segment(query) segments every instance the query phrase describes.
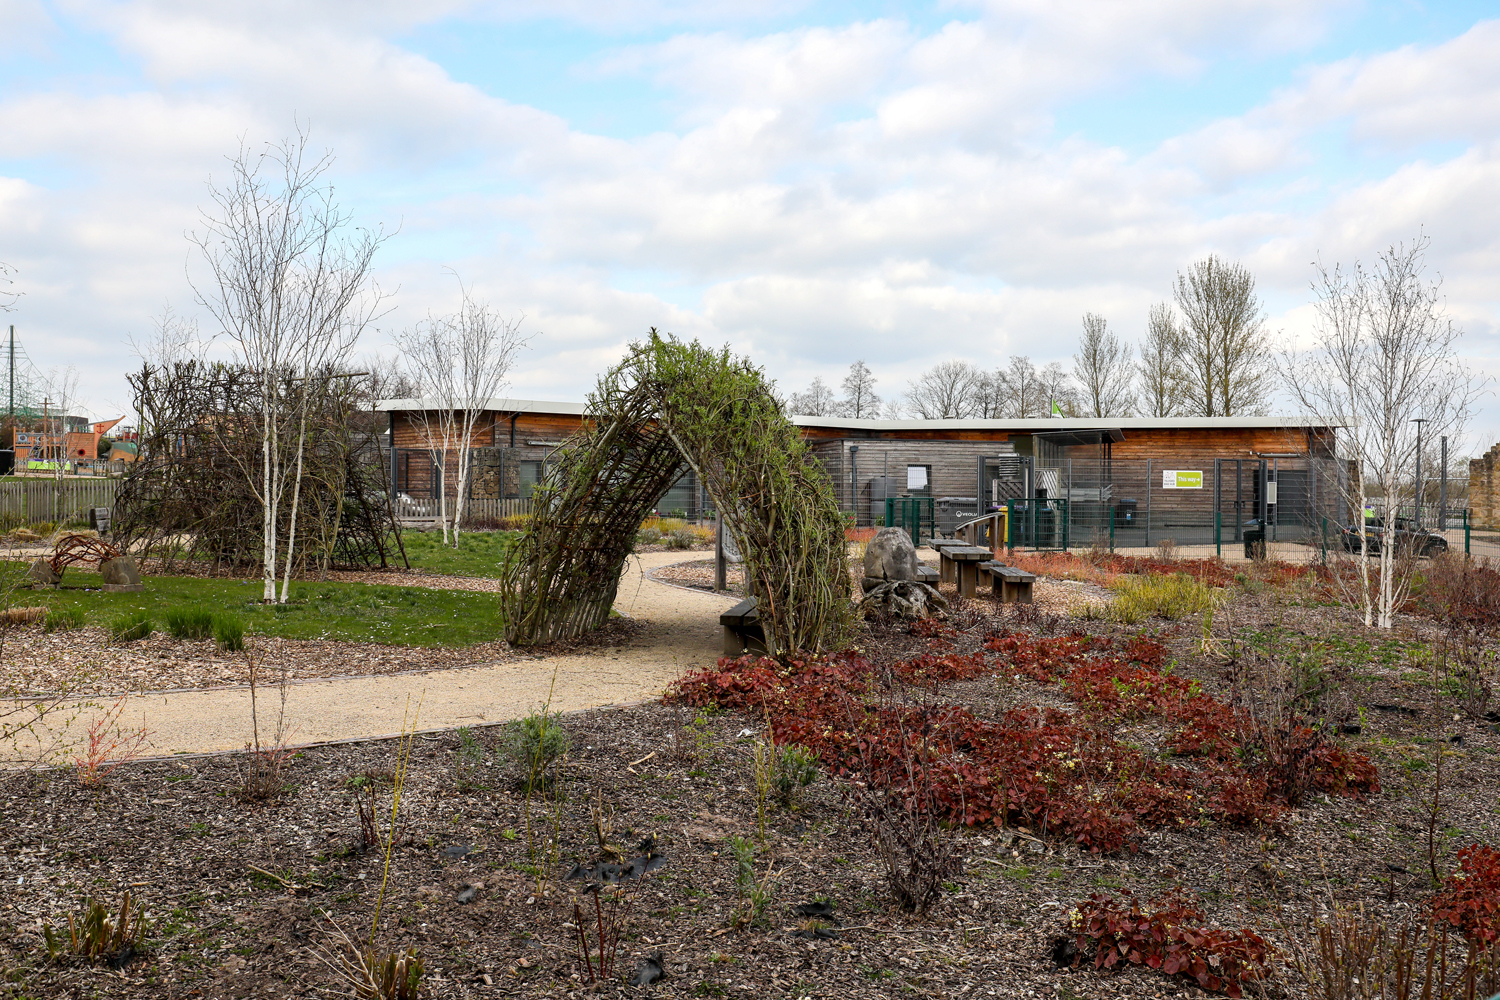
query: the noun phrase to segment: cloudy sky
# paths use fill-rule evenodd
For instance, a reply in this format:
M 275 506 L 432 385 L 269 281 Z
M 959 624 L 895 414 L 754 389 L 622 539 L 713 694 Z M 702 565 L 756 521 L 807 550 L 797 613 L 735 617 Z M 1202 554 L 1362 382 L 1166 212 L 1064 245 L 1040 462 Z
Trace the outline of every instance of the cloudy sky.
M 577 400 L 628 341 L 654 326 L 747 352 L 790 392 L 866 359 L 889 396 L 934 362 L 958 356 L 991 367 L 1013 354 L 1067 361 L 1087 310 L 1133 340 L 1180 268 L 1210 251 L 1243 261 L 1256 274 L 1273 326 L 1291 336 L 1308 329 L 1312 261 L 1366 259 L 1422 230 L 1474 366 L 1500 373 L 1500 34 L 1492 3 L 1402 0 L 1005 0 L 923 3 L 523 0 L 0 1 L 0 254 L 23 295 L 7 316 L 39 370 L 76 363 L 88 407 L 100 417 L 125 409 L 132 347 L 164 305 L 196 315 L 188 238 L 229 153 L 289 135 L 300 120 L 337 159 L 329 176 L 358 223 L 395 232 L 376 261 L 381 286 L 398 290 L 368 349 L 390 348 L 386 331 L 455 305 L 453 271 L 537 335 L 514 374 L 515 395 Z M 1480 451 L 1500 435 L 1500 405 L 1490 398 L 1474 429 Z

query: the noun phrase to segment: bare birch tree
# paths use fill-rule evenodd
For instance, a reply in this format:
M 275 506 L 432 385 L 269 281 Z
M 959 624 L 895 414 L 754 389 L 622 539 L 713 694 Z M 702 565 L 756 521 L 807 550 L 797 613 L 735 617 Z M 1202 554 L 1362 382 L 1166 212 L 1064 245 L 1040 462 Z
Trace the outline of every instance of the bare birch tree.
M 954 360 L 940 363 L 925 372 L 912 382 L 906 395 L 908 401 L 919 417 L 926 419 L 960 419 L 974 416 L 979 408 L 985 384 L 985 374 L 968 362 Z
M 1349 507 L 1359 536 L 1357 596 L 1366 624 L 1389 629 L 1408 592 L 1415 559 L 1398 550 L 1394 519 L 1402 502 L 1413 499 L 1418 417 L 1425 421 L 1427 435 L 1457 435 L 1469 415 L 1482 383 L 1457 358 L 1455 346 L 1462 333 L 1446 316 L 1438 282 L 1424 279 L 1426 236 L 1388 248 L 1372 268 L 1316 265 L 1317 324 L 1313 346 L 1303 351 L 1288 347 L 1281 354 L 1282 375 L 1297 405 L 1322 423 L 1338 427 L 1341 455 L 1352 467 L 1341 489 L 1343 502 Z M 1372 576 L 1370 540 L 1363 513 L 1373 505 L 1382 526 L 1377 568 Z
M 456 494 L 451 521 L 451 542 L 457 546 L 459 526 L 465 514 L 472 472 L 473 449 L 479 424 L 489 410 L 491 400 L 502 394 L 516 354 L 527 342 L 520 334 L 520 321 L 503 318 L 487 304 L 475 300 L 461 281 L 462 300 L 458 313 L 432 318 L 394 337 L 420 401 L 415 417 L 429 443 L 438 490 L 440 526 L 444 543 L 450 542 L 447 491 L 449 462 L 455 463 Z
M 1083 318 L 1084 332 L 1074 359 L 1072 377 L 1078 388 L 1081 408 L 1087 415 L 1098 417 L 1129 416 L 1133 409 L 1132 348 L 1110 332 L 1104 316 L 1087 312 Z
M 307 134 L 299 129 L 298 135 L 256 152 L 243 144 L 222 184 L 209 183 L 212 207 L 202 212 L 202 231 L 189 234 L 207 264 L 208 280 L 194 292 L 234 344 L 238 362 L 254 373 L 261 386 L 260 467 L 243 469 L 262 508 L 264 601 L 275 602 L 279 552 L 278 530 L 286 488 L 292 485 L 292 522 L 298 500 L 297 479 L 287 473 L 286 438 L 297 437 L 295 467 L 300 470 L 305 429 L 305 391 L 288 391 L 286 387 L 346 358 L 361 331 L 375 318 L 382 297 L 369 281 L 373 255 L 387 237 L 381 230 L 352 229 L 352 218 L 335 203 L 332 186 L 323 181 L 333 155 L 309 156 Z M 293 557 L 289 543 L 286 559 L 289 568 Z M 283 582 L 281 601 L 285 599 L 288 580 Z
M 1186 274 L 1178 273 L 1173 293 L 1184 320 L 1179 357 L 1192 388 L 1188 408 L 1192 415 L 1212 417 L 1254 414 L 1265 412 L 1276 366 L 1268 344 L 1261 304 L 1255 293 L 1254 277 L 1243 266 L 1212 255 L 1191 265 Z
M 1146 331 L 1140 347 L 1140 359 L 1136 367 L 1139 388 L 1138 395 L 1145 415 L 1157 417 L 1177 416 L 1183 414 L 1188 388 L 1186 374 L 1181 359 L 1183 349 L 1182 333 L 1169 304 L 1164 302 L 1151 306 Z

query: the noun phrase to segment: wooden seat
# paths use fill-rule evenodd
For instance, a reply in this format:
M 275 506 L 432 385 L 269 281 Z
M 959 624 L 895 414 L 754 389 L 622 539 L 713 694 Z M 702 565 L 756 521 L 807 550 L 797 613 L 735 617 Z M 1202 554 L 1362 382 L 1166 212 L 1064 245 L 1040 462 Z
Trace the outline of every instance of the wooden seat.
M 992 559 L 993 553 L 987 547 L 960 545 L 945 545 L 941 550 L 941 578 L 944 582 L 953 581 L 960 597 L 973 598 L 977 589 L 980 563 Z
M 1032 603 L 1035 574 L 992 560 L 981 564 L 979 568 L 990 574 L 993 594 L 1003 603 Z
M 719 619 L 723 630 L 723 640 L 724 656 L 737 657 L 747 654 L 765 655 L 767 651 L 764 639 L 764 633 L 758 617 L 758 600 L 752 597 L 741 602 L 722 614 Z

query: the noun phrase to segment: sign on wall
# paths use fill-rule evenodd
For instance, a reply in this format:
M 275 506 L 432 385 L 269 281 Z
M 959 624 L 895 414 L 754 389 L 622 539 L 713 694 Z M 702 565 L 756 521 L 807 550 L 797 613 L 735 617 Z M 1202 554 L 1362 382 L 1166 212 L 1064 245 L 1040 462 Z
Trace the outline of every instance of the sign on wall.
M 1199 470 L 1163 470 L 1162 477 L 1162 488 L 1167 489 L 1203 489 L 1203 472 Z

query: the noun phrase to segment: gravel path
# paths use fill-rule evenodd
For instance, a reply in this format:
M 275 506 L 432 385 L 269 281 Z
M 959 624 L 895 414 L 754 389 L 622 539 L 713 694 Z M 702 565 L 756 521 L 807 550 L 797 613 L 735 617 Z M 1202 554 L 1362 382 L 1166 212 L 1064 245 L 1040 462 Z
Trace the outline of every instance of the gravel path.
M 630 644 L 550 657 L 517 657 L 501 663 L 396 676 L 341 677 L 293 682 L 286 687 L 285 718 L 295 744 L 377 736 L 399 732 L 408 701 L 413 709 L 422 701 L 418 725 L 425 730 L 505 720 L 527 714 L 551 698 L 552 709 L 565 711 L 652 699 L 685 671 L 713 664 L 721 649 L 718 615 L 737 601 L 733 596 L 692 591 L 653 581 L 646 575 L 651 570 L 684 559 L 680 552 L 647 553 L 628 562 L 615 608 L 644 624 Z M 142 753 L 152 755 L 239 749 L 251 738 L 250 696 L 247 688 L 152 693 L 125 699 L 120 721 L 126 727 L 146 726 L 151 733 Z M 261 687 L 258 698 L 262 739 L 275 729 L 278 701 L 277 689 Z M 101 707 L 84 705 L 80 712 L 60 712 L 52 718 L 74 717 L 63 739 L 80 740 L 90 722 L 101 714 Z M 34 748 L 0 747 L 0 754 L 24 753 Z

